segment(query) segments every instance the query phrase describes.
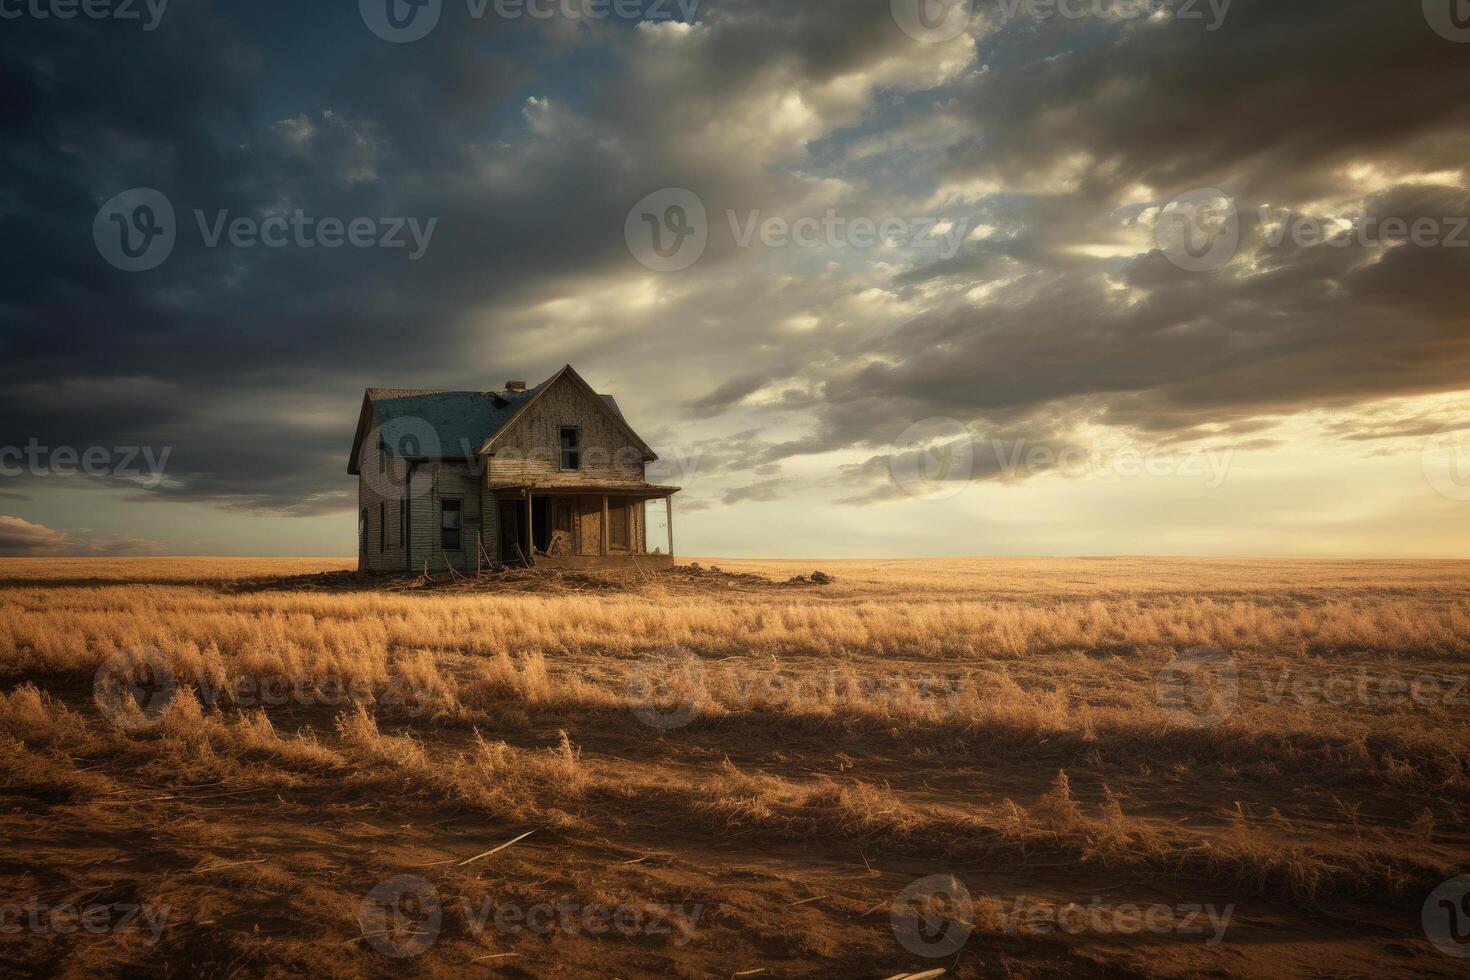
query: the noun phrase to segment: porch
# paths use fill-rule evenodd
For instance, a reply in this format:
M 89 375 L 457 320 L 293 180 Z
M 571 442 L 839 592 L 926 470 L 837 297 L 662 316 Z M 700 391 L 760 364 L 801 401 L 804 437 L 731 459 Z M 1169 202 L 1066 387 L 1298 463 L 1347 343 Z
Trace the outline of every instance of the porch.
M 579 485 L 490 486 L 495 499 L 497 559 L 504 563 L 544 562 L 551 567 L 604 567 L 610 563 L 632 563 L 634 559 L 654 558 L 671 560 L 674 553 L 672 497 L 680 488 L 639 483 L 617 484 L 600 483 Z M 666 534 L 657 542 L 649 540 L 648 502 L 664 501 Z

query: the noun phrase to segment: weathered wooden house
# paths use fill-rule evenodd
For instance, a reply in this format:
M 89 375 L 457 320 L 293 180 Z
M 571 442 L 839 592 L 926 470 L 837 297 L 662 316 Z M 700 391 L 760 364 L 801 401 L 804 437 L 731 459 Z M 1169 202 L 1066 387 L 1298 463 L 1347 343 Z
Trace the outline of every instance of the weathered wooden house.
M 648 484 L 645 467 L 658 457 L 628 423 L 612 396 L 598 394 L 568 365 L 537 387 L 509 381 L 504 390 L 487 392 L 372 388 L 365 394 L 347 469 L 359 479 L 359 569 L 378 573 L 454 569 L 470 572 L 498 563 L 531 563 L 566 566 L 670 563 L 673 549 L 673 496 L 681 488 Z M 648 502 L 664 500 L 668 536 L 651 547 L 648 541 Z

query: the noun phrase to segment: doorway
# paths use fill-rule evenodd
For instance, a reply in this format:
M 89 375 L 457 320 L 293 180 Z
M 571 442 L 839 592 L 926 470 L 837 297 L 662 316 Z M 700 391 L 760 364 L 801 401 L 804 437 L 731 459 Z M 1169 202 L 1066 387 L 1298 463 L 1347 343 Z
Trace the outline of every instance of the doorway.
M 517 545 L 524 551 L 521 528 L 521 510 L 519 501 L 504 498 L 497 500 L 498 522 L 498 557 L 501 562 L 520 562 L 522 558 L 517 549 Z
M 525 498 L 502 497 L 497 499 L 498 555 L 500 561 L 519 563 L 523 555 L 527 558 L 546 555 L 571 556 L 578 554 L 578 498 L 563 496 L 536 496 L 531 499 L 529 535 L 527 526 L 527 506 Z
M 545 497 L 532 497 L 530 511 L 530 525 L 527 529 L 527 506 L 525 498 L 498 498 L 499 555 L 502 562 L 521 562 L 523 556 L 528 559 L 545 554 L 550 543 L 552 527 L 552 499 Z
M 549 544 L 550 536 L 550 499 L 543 497 L 537 497 L 532 499 L 532 527 L 534 539 L 535 553 L 539 555 L 545 553 Z

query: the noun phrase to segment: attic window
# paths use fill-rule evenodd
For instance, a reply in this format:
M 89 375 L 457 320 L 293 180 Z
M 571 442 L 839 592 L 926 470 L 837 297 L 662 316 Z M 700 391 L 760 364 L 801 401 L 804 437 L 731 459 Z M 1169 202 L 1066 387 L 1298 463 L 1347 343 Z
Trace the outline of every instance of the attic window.
M 580 470 L 580 430 L 576 427 L 560 427 L 560 470 Z
M 378 471 L 380 475 L 386 474 L 388 466 L 388 459 L 390 451 L 386 441 L 380 439 L 378 445 Z

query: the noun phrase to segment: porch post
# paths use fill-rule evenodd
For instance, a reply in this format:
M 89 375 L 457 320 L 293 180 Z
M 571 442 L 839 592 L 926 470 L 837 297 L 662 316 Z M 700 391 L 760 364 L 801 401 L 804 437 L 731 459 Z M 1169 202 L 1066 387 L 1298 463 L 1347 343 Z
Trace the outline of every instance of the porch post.
M 602 556 L 607 557 L 610 553 L 609 540 L 609 512 L 608 497 L 604 494 L 602 498 L 601 545 L 601 550 Z
M 674 496 L 670 495 L 665 498 L 666 502 L 666 517 L 668 537 L 668 552 L 671 559 L 674 555 L 674 530 L 672 501 Z
M 527 543 L 526 558 L 528 562 L 534 561 L 533 499 L 532 491 L 528 487 L 526 497 L 526 531 Z

